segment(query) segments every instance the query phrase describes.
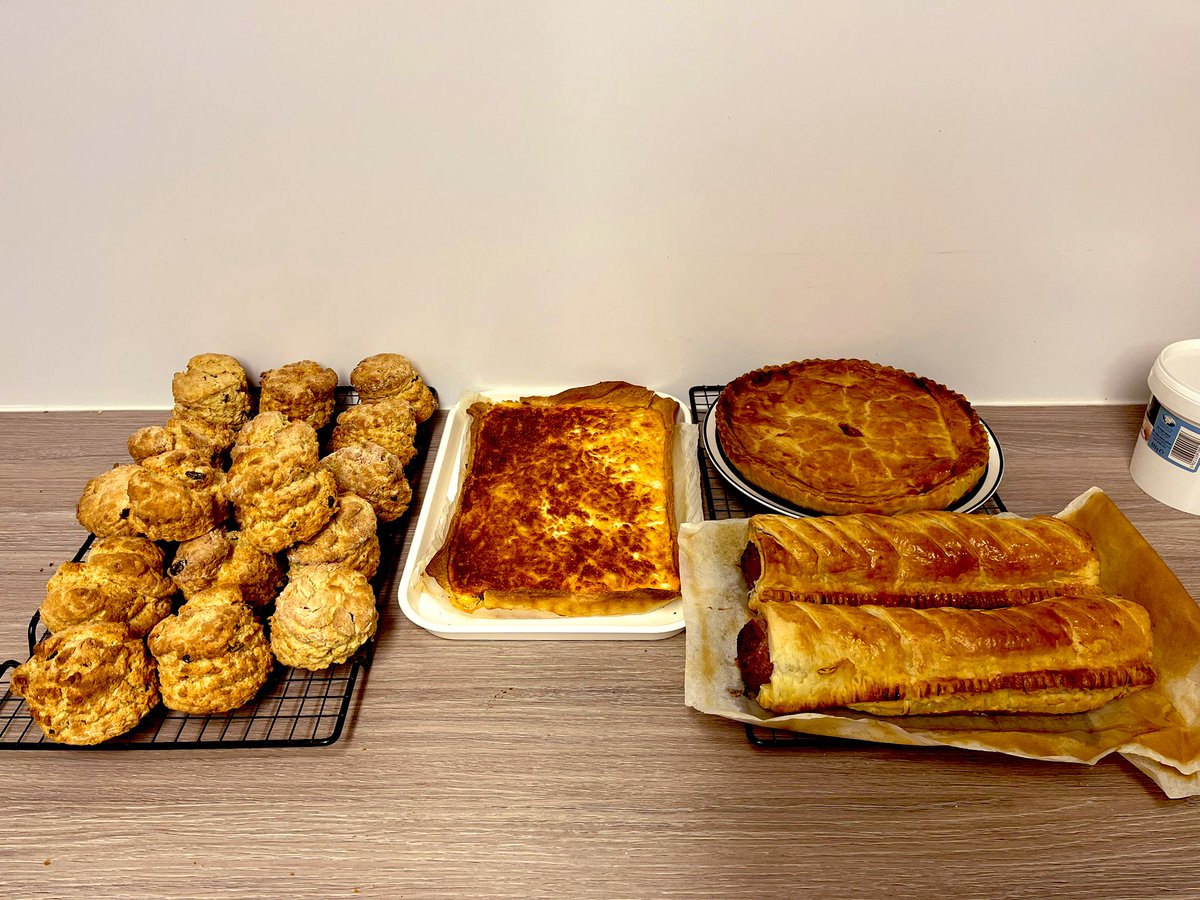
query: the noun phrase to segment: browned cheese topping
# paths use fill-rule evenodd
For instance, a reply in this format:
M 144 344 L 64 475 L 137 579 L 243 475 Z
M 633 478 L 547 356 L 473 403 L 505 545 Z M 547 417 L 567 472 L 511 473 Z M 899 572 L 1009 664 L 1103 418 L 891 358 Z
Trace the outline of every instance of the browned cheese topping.
M 659 414 L 652 409 L 585 406 L 523 407 L 518 404 L 496 404 L 480 425 L 471 467 L 463 487 L 461 510 L 449 573 L 453 585 L 464 592 L 481 593 L 485 590 L 563 590 L 583 593 L 646 589 L 679 590 L 679 579 L 667 503 L 669 454 L 663 448 L 670 437 Z

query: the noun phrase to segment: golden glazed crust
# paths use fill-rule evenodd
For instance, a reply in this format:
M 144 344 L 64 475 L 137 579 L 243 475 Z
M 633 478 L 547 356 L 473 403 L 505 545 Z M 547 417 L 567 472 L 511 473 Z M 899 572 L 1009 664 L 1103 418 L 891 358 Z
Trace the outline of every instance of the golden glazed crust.
M 334 474 L 340 494 L 353 493 L 370 503 L 379 521 L 388 522 L 399 518 L 407 509 L 412 499 L 412 489 L 405 476 L 403 464 L 398 457 L 373 442 L 367 441 L 336 450 L 321 460 L 320 465 Z
M 677 404 L 646 389 L 621 382 L 607 382 L 554 395 L 500 403 L 482 402 L 472 405 L 468 468 L 447 538 L 428 568 L 456 606 L 470 613 L 482 608 L 538 610 L 562 615 L 608 615 L 651 610 L 677 597 L 680 587 L 676 548 L 672 450 Z
M 331 420 L 335 404 L 335 393 L 338 382 L 337 372 L 312 360 L 302 360 L 260 373 L 259 412 L 278 411 L 288 418 L 305 422 L 316 430 L 320 430 Z
M 175 586 L 163 573 L 164 559 L 162 549 L 144 537 L 112 536 L 94 541 L 85 562 L 63 562 L 48 582 L 46 596 L 39 609 L 40 622 L 52 633 L 83 623 L 112 622 L 127 624 L 136 636 L 144 636 L 159 621 L 170 613 Z
M 254 696 L 266 681 L 274 662 L 263 627 L 240 598 L 240 592 L 234 587 L 222 586 L 203 591 L 184 604 L 176 614 L 165 619 L 154 628 L 146 643 L 156 659 L 163 705 L 190 714 L 220 713 L 240 707 Z
M 290 574 L 289 582 L 277 600 L 275 611 L 270 618 L 270 644 L 276 658 L 284 665 L 316 671 L 344 662 L 374 635 L 378 624 L 378 614 L 374 594 L 367 579 L 363 574 L 345 566 L 331 565 L 302 566 Z
M 782 714 L 845 706 L 882 715 L 964 712 L 1069 713 L 1086 711 L 1152 684 L 1150 616 L 1142 606 L 1124 599 L 1095 596 L 1053 598 L 1024 606 L 986 610 L 947 608 L 920 609 L 790 603 L 763 603 L 739 636 L 739 661 L 749 694 L 765 709 Z
M 986 430 L 966 399 L 942 385 L 907 372 L 858 359 L 809 360 L 755 370 L 729 382 L 718 399 L 714 415 L 720 449 L 748 482 L 804 509 L 827 514 L 870 512 L 887 514 L 923 509 L 944 509 L 958 500 L 978 482 L 987 468 L 989 448 Z
M 145 642 L 122 623 L 92 623 L 73 626 L 48 637 L 37 645 L 31 658 L 13 671 L 11 685 L 14 692 L 24 697 L 35 722 L 47 737 L 57 742 L 78 745 L 94 745 L 132 729 L 159 701 L 154 661 L 147 652 Z
M 1060 593 L 1099 593 L 1100 556 L 1086 533 L 1059 519 L 1042 516 L 1027 519 L 932 511 L 884 515 L 864 514 L 797 519 L 784 516 L 761 515 L 750 518 L 748 547 L 742 565 L 751 586 L 750 607 L 765 601 L 799 601 L 833 603 L 986 608 L 1030 603 Z

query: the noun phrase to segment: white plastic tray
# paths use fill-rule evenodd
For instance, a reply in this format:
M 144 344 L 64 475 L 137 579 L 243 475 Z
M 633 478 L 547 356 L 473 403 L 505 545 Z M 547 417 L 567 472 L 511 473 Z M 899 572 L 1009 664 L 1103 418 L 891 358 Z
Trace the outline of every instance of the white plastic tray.
M 509 400 L 525 396 L 554 394 L 562 388 L 541 391 L 491 391 L 464 395 L 448 414 L 425 496 L 398 589 L 398 601 L 404 615 L 415 624 L 439 636 L 452 639 L 497 640 L 655 640 L 678 634 L 685 628 L 681 600 L 677 598 L 664 606 L 644 613 L 613 616 L 563 617 L 546 614 L 535 617 L 501 610 L 482 610 L 473 614 L 462 613 L 441 596 L 440 586 L 424 575 L 426 565 L 442 544 L 465 473 L 464 453 L 469 430 L 468 407 L 478 399 Z M 679 411 L 674 452 L 677 521 L 699 521 L 703 518 L 697 446 L 697 430 L 685 405 L 669 394 L 660 395 L 676 401 Z

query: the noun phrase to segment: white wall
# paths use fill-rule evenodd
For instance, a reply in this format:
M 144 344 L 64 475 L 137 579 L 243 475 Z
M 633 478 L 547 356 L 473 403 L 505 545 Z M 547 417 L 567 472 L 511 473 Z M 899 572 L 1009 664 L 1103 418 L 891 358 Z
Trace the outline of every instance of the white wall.
M 619 376 L 686 395 L 689 384 L 719 382 L 762 364 L 812 356 L 860 355 L 942 379 L 978 402 L 1142 401 L 1151 360 L 1167 341 L 1200 335 L 1200 3 L 1015 0 L 876 2 L 434 2 L 7 2 L 0 4 L 0 293 L 7 323 L 0 338 L 0 407 L 167 407 L 171 374 L 197 351 L 232 352 L 252 371 L 311 356 L 346 373 L 360 357 L 385 349 L 407 353 L 447 398 L 467 388 L 572 384 Z

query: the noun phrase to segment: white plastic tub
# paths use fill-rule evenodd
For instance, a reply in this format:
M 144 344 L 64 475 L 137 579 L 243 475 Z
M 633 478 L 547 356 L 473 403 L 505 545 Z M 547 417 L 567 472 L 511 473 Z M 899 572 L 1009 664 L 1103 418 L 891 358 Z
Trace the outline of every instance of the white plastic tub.
M 1200 515 L 1200 339 L 1190 339 L 1168 345 L 1157 358 L 1148 377 L 1151 396 L 1132 458 L 1130 472 L 1135 483 L 1150 496 L 1168 506 L 1192 514 Z

